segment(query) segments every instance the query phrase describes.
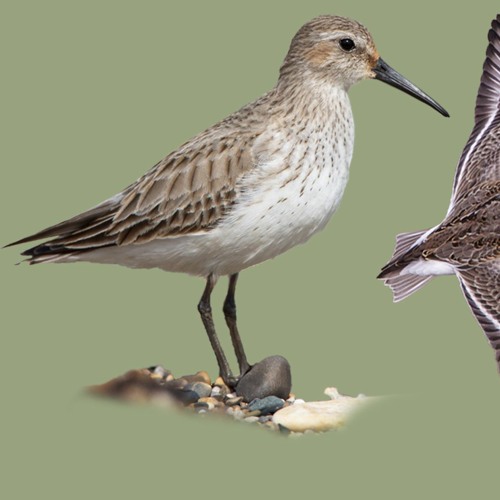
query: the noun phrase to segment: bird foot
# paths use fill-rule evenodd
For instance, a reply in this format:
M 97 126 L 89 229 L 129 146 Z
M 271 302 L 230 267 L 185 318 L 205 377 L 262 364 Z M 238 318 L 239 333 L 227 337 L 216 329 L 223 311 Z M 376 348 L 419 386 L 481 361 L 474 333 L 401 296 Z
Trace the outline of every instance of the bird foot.
M 227 387 L 228 386 L 231 390 L 235 389 L 235 388 L 238 383 L 240 379 L 240 377 L 230 376 L 229 377 L 227 376 L 220 375 Z
M 221 378 L 222 378 L 224 382 L 230 389 L 234 390 L 240 381 L 251 369 L 253 365 L 248 365 L 242 367 L 239 375 L 235 377 L 232 373 L 226 374 L 219 373 Z

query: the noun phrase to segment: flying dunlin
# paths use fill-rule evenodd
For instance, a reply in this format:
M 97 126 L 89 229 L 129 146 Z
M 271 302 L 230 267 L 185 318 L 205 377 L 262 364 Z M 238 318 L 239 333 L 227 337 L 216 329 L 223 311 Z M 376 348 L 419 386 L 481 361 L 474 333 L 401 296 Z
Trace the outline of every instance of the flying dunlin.
M 451 274 L 457 276 L 466 299 L 495 352 L 497 364 L 500 370 L 500 14 L 493 22 L 488 36 L 489 42 L 476 103 L 474 128 L 462 154 L 456 171 L 450 205 L 444 221 L 430 230 L 398 234 L 395 251 L 391 261 L 384 267 L 378 277 L 391 287 L 396 302 L 402 300 L 426 284 L 433 276 Z
M 198 309 L 216 357 L 222 378 L 232 387 L 236 382 L 218 339 L 212 319 L 210 297 L 219 276 L 229 275 L 229 286 L 223 309 L 242 376 L 250 369 L 239 335 L 236 322 L 235 291 L 238 274 L 243 269 L 274 257 L 307 240 L 324 227 L 338 206 L 346 186 L 353 147 L 354 131 L 352 114 L 347 92 L 351 85 L 361 80 L 375 78 L 394 86 L 428 104 L 447 117 L 442 107 L 385 63 L 379 56 L 369 32 L 356 21 L 334 16 L 320 16 L 305 24 L 294 37 L 281 68 L 277 85 L 263 96 L 193 138 L 163 159 L 139 179 L 121 192 L 88 211 L 11 244 L 17 244 L 45 238 L 54 238 L 25 251 L 30 263 L 81 261 L 118 264 L 134 268 L 155 268 L 205 277 L 206 284 Z

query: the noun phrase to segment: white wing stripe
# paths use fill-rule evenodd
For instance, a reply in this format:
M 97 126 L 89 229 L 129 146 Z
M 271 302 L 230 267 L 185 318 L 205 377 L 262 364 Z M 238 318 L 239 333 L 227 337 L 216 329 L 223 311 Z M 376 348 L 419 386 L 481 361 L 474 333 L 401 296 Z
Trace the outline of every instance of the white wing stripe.
M 492 123 L 495 119 L 498 114 L 494 113 L 489 117 L 488 121 L 483 128 L 476 138 L 473 144 L 469 148 L 466 156 L 461 163 L 460 173 L 454 184 L 455 188 L 456 188 L 460 185 L 462 177 L 467 168 L 468 163 L 469 159 L 472 154 L 476 149 L 476 147 L 488 131 Z M 454 190 L 447 213 L 448 216 L 454 205 L 454 202 L 455 190 Z

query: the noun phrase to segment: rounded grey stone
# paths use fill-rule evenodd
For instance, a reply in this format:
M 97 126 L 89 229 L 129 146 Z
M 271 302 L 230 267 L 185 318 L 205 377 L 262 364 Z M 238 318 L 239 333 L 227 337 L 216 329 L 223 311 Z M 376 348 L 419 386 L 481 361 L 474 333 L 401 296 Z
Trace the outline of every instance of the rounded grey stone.
M 236 387 L 236 394 L 242 397 L 244 401 L 249 402 L 255 399 L 262 399 L 272 395 L 282 399 L 287 399 L 290 393 L 291 387 L 291 372 L 289 363 L 283 356 L 275 355 L 266 358 L 252 366 L 250 370 L 241 377 Z

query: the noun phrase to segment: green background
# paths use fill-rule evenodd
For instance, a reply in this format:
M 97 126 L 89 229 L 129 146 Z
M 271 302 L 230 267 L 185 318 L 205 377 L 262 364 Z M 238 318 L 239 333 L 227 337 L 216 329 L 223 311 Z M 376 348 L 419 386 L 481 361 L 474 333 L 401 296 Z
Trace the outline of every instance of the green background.
M 472 126 L 473 110 L 490 22 L 500 8 L 499 2 L 483 1 L 457 8 L 455 2 L 383 2 L 354 1 L 254 2 L 94 2 L 2 2 L 0 21 L 2 65 L 0 212 L 2 216 L 1 237 L 3 245 L 87 209 L 122 189 L 179 144 L 272 87 L 292 36 L 303 23 L 318 14 L 333 13 L 358 19 L 371 30 L 383 58 L 449 109 L 450 120 L 381 82 L 363 82 L 350 91 L 356 124 L 356 144 L 350 182 L 341 207 L 324 232 L 283 256 L 242 273 L 238 291 L 240 329 L 251 361 L 276 353 L 287 356 L 293 368 L 293 392 L 307 399 L 323 399 L 323 387 L 335 385 L 343 393 L 388 396 L 359 415 L 342 431 L 287 440 L 253 427 L 166 413 L 155 408 L 131 407 L 87 397 L 82 387 L 107 380 L 131 368 L 161 363 L 178 375 L 204 369 L 216 375 L 216 364 L 195 308 L 204 282 L 187 276 L 86 264 L 58 266 L 13 266 L 20 260 L 17 247 L 0 251 L 1 269 L 2 498 L 15 499 L 211 497 L 251 498 L 326 494 L 343 498 L 494 498 L 498 492 L 498 424 L 500 417 L 500 385 L 493 354 L 469 310 L 453 277 L 439 278 L 402 304 L 392 304 L 390 291 L 374 277 L 391 254 L 396 233 L 425 228 L 440 222 L 447 209 L 455 166 Z M 213 296 L 216 309 L 221 309 L 226 280 Z M 222 314 L 216 311 L 220 334 L 227 340 Z

